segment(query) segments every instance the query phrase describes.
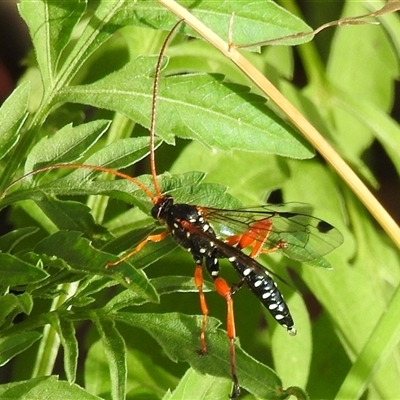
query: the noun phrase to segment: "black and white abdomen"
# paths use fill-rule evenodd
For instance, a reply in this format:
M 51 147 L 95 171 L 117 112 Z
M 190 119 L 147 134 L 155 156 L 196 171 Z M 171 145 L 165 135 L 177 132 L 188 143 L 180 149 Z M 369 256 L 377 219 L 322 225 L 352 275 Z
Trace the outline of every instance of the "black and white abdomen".
M 283 296 L 280 292 L 274 281 L 268 273 L 258 262 L 242 253 L 237 257 L 233 256 L 228 258 L 229 261 L 246 283 L 247 285 L 268 310 L 277 322 L 281 325 L 286 328 L 290 335 L 295 335 L 296 331 L 293 320 L 288 307 L 285 302 Z

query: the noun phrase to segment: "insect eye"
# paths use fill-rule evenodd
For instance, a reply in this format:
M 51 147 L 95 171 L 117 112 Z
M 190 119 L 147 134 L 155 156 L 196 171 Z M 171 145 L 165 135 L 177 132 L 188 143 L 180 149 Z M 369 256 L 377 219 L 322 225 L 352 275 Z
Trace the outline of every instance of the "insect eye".
M 173 204 L 173 199 L 170 197 L 163 197 L 157 202 L 151 210 L 151 214 L 154 219 L 165 219 L 164 217 L 165 215 Z
M 158 219 L 161 207 L 159 205 L 155 205 L 151 210 L 151 214 L 154 219 Z

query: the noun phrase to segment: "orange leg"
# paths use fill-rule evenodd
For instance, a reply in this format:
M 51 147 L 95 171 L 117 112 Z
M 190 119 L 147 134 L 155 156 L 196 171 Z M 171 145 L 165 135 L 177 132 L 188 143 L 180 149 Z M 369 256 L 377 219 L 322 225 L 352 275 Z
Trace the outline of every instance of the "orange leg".
M 138 252 L 149 242 L 158 242 L 162 240 L 169 234 L 169 233 L 168 229 L 160 234 L 152 235 L 150 235 L 137 245 L 135 249 L 131 251 L 115 262 L 109 262 L 106 264 L 106 268 L 114 267 L 119 265 L 121 263 L 129 258 Z
M 268 238 L 270 232 L 272 228 L 272 223 L 271 219 L 267 218 L 266 219 L 260 220 L 251 225 L 248 230 L 244 233 L 239 235 L 234 235 L 227 238 L 225 242 L 230 245 L 235 246 L 240 249 L 248 247 L 252 248 L 250 255 L 250 257 L 255 258 L 262 254 L 270 253 L 280 249 L 286 246 L 286 242 L 280 242 L 272 247 L 265 249 L 263 247 Z
M 203 316 L 201 331 L 200 336 L 201 350 L 200 348 L 199 353 L 203 355 L 207 352 L 205 336 L 205 332 L 209 311 L 207 306 L 203 289 L 202 265 L 197 265 L 196 268 L 194 277 L 196 286 L 199 292 L 201 309 Z
M 236 366 L 235 345 L 234 340 L 236 336 L 235 328 L 233 304 L 232 295 L 230 287 L 227 283 L 223 278 L 218 277 L 214 281 L 214 283 L 217 293 L 223 297 L 224 297 L 227 303 L 227 335 L 229 340 L 230 346 L 230 356 L 231 374 L 233 382 L 233 388 L 230 397 L 235 398 L 240 396 L 240 387 L 239 382 L 237 376 Z

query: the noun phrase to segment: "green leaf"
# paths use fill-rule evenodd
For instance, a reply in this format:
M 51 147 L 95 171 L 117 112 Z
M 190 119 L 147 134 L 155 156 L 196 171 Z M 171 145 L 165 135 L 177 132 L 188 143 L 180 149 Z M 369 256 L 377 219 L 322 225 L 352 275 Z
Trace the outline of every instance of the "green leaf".
M 193 292 L 198 293 L 198 289 L 195 284 L 193 277 L 173 276 L 166 276 L 161 278 L 155 278 L 151 280 L 152 284 L 156 287 L 158 293 L 161 295 L 180 292 Z M 212 282 L 204 281 L 203 292 L 214 291 L 214 286 Z
M 148 138 L 142 137 L 137 138 L 130 138 L 118 140 L 103 148 L 91 156 L 85 161 L 85 165 L 96 165 L 117 170 L 131 165 L 144 158 L 148 153 Z M 131 186 L 134 190 L 143 192 L 138 186 L 125 179 L 116 181 L 106 181 L 92 182 L 88 180 L 99 172 L 89 167 L 87 168 L 83 167 L 75 170 L 63 179 L 60 179 L 53 184 L 47 185 L 53 188 L 58 187 L 62 189 L 58 194 L 62 193 L 67 195 L 82 194 L 82 192 L 77 192 L 73 190 L 74 186 L 81 186 L 94 187 L 98 185 L 102 186 L 119 187 L 120 185 Z M 100 190 L 96 193 L 96 191 L 90 190 L 85 194 L 102 194 Z M 69 194 L 68 187 L 70 188 Z
M 346 378 L 338 394 L 338 398 L 344 398 L 351 396 L 352 398 L 359 397 L 364 393 L 368 385 L 371 381 L 374 375 L 373 370 L 383 366 L 387 367 L 382 372 L 391 373 L 395 373 L 397 369 L 395 364 L 391 372 L 389 361 L 396 352 L 398 345 L 398 339 L 400 332 L 400 290 L 398 287 L 390 302 L 387 309 L 382 315 L 376 326 L 368 339 Z M 387 393 L 396 393 L 390 387 Z M 385 378 L 381 380 L 382 384 L 385 382 Z M 393 361 L 397 360 L 396 356 Z
M 118 258 L 110 254 L 98 250 L 91 246 L 89 241 L 81 237 L 82 234 L 78 232 L 72 232 L 60 231 L 44 239 L 35 247 L 35 251 L 40 254 L 45 254 L 50 257 L 54 256 L 63 260 L 76 272 L 92 274 L 97 274 L 114 279 L 128 288 L 136 292 L 150 301 L 157 302 L 158 298 L 157 294 L 143 272 L 137 270 L 125 261 L 117 267 L 106 269 L 106 264 L 111 261 L 117 261 Z
M 22 125 L 27 116 L 27 109 L 30 90 L 30 85 L 26 82 L 17 87 L 2 105 L 0 109 L 0 159 L 2 159 L 14 146 L 17 143 Z
M 235 13 L 233 31 L 234 44 L 245 44 L 279 38 L 296 33 L 311 31 L 311 28 L 300 19 L 281 7 L 271 0 L 267 1 L 239 2 L 235 4 L 235 10 L 232 9 L 232 5 L 225 1 L 220 0 L 216 2 L 207 2 L 201 3 L 194 13 L 208 26 L 223 38 L 227 37 L 227 29 L 233 10 Z M 308 41 L 312 37 L 305 39 L 286 40 L 278 44 L 290 45 L 297 44 Z M 186 0 L 179 4 L 190 8 L 192 4 L 189 0 Z
M 156 232 L 156 227 L 154 223 L 139 229 L 133 229 L 125 234 L 113 240 L 108 241 L 101 249 L 103 251 L 114 254 L 122 254 L 133 249 L 148 236 Z M 150 265 L 163 257 L 177 247 L 177 244 L 171 240 L 166 239 L 158 243 L 149 243 L 139 252 L 133 255 L 129 260 L 136 268 L 141 269 Z
M 290 288 L 286 288 L 282 284 L 280 289 L 284 296 L 294 320 L 295 325 L 297 332 L 296 337 L 283 333 L 280 327 L 276 327 L 271 333 L 271 351 L 273 356 L 274 368 L 277 374 L 283 382 L 291 385 L 295 384 L 302 387 L 306 387 L 309 380 L 311 358 L 315 344 L 313 343 L 312 330 L 313 326 L 304 300 L 299 293 L 294 293 Z M 295 370 L 292 365 L 296 365 Z
M 69 40 L 75 26 L 81 17 L 86 7 L 86 1 L 74 0 L 44 0 L 36 1 L 22 0 L 18 6 L 20 13 L 28 26 L 38 62 L 41 72 L 44 88 L 49 89 L 53 87 L 57 71 L 57 65 L 62 52 Z
M 18 334 L 15 334 L 11 336 L 7 336 L 0 338 L 0 366 L 4 366 L 8 362 L 17 355 L 23 352 L 30 347 L 34 343 L 42 336 L 39 332 L 31 331 Z
M 318 320 L 313 322 L 313 329 L 312 333 L 313 337 L 313 347 L 311 364 L 309 370 L 302 372 L 309 374 L 308 378 L 308 382 L 314 382 L 306 388 L 311 399 L 330 398 L 334 399 L 351 366 L 351 362 L 337 335 L 332 334 L 335 329 L 329 316 L 326 312 L 318 316 Z M 327 372 L 325 374 L 320 374 L 321 369 Z
M 171 173 L 182 173 L 188 171 L 198 170 L 200 165 L 203 172 L 207 173 L 204 179 L 205 182 L 216 182 L 227 187 L 228 192 L 239 199 L 246 205 L 261 204 L 264 200 L 266 191 L 276 189 L 284 180 L 289 178 L 289 170 L 285 163 L 279 157 L 266 155 L 259 153 L 250 153 L 243 151 L 234 151 L 227 153 L 223 151 L 213 150 L 196 142 L 192 142 L 186 146 L 179 156 L 174 162 L 170 170 Z M 235 171 L 235 176 L 232 180 L 232 171 Z M 248 190 L 242 190 L 245 186 Z
M 11 320 L 13 316 L 24 312 L 27 316 L 31 313 L 33 306 L 33 301 L 31 295 L 26 292 L 19 295 L 16 295 L 12 293 L 8 293 L 0 297 L 0 326 L 2 326 L 7 318 Z
M 166 174 L 160 177 L 159 181 L 161 187 L 162 193 L 174 196 L 175 202 L 200 205 L 205 205 L 210 207 L 225 208 L 231 208 L 238 207 L 242 204 L 232 196 L 226 193 L 227 189 L 225 186 L 211 183 L 201 183 L 205 176 L 206 175 L 202 172 L 193 171 L 177 175 L 168 175 Z
M 33 148 L 30 152 L 25 165 L 25 171 L 26 173 L 50 164 L 58 164 L 76 161 L 94 145 L 108 128 L 111 121 L 102 120 L 94 121 L 74 127 L 70 124 L 62 128 L 52 136 L 41 139 Z
M 184 375 L 175 389 L 172 394 L 164 396 L 164 400 L 194 399 L 213 400 L 226 398 L 227 394 L 231 392 L 232 382 L 225 378 L 218 378 L 214 376 L 201 374 L 197 372 L 193 369 L 189 368 Z
M 165 277 L 151 279 L 151 282 L 160 296 L 173 293 L 182 292 L 194 292 L 198 293 L 198 290 L 192 277 L 182 276 L 163 276 Z M 129 290 L 125 290 L 112 298 L 107 304 L 103 310 L 107 312 L 115 312 L 127 307 L 143 305 L 145 302 L 143 298 L 134 292 Z M 203 287 L 203 292 L 213 291 L 213 284 L 206 281 Z
M 43 280 L 49 276 L 44 270 L 34 265 L 28 263 L 17 257 L 10 254 L 4 253 L 0 253 L 0 273 L 2 278 L 0 283 L 1 287 L 14 286 L 25 285 L 31 283 L 39 282 Z
M 182 0 L 179 4 L 188 9 L 205 24 L 222 37 L 227 39 L 229 23 L 233 12 L 235 12 L 233 31 L 234 44 L 245 44 L 274 39 L 300 32 L 312 31 L 302 20 L 287 11 L 271 0 L 261 0 L 243 3 L 239 2 L 232 4 L 223 0 L 217 0 L 194 3 L 190 0 Z M 155 1 L 143 1 L 136 3 L 128 3 L 125 12 L 116 14 L 113 22 L 123 24 L 127 20 L 133 20 L 143 26 L 157 26 L 161 29 L 170 30 L 176 21 L 176 17 L 167 12 L 165 8 Z M 282 44 L 298 44 L 310 40 L 312 36 L 308 38 L 294 39 L 282 42 Z M 179 30 L 197 38 L 198 34 L 183 24 Z
M 207 340 L 207 355 L 200 357 L 198 353 L 199 345 L 199 334 L 202 321 L 202 317 L 192 317 L 177 313 L 155 314 L 137 314 L 120 312 L 114 316 L 114 320 L 144 329 L 159 342 L 165 352 L 171 360 L 187 362 L 197 371 L 219 377 L 231 378 L 230 371 L 228 340 L 224 331 L 216 329 L 217 321 L 209 317 L 206 334 Z M 237 371 L 241 386 L 260 398 L 279 399 L 279 392 L 281 385 L 279 378 L 267 367 L 261 364 L 247 354 L 240 348 L 236 346 Z
M 83 166 L 82 168 L 70 168 L 75 170 L 63 179 L 59 179 L 53 182 L 41 186 L 46 189 L 46 194 L 60 195 L 109 194 L 114 191 L 119 190 L 123 199 L 129 199 L 132 197 L 122 193 L 131 191 L 142 192 L 138 186 L 126 180 L 110 181 L 99 181 L 93 182 L 88 179 L 99 173 L 92 168 Z M 140 160 L 148 154 L 148 139 L 143 137 L 119 140 L 113 143 L 100 150 L 87 159 L 86 163 L 92 165 L 98 165 L 110 168 L 117 169 L 126 167 Z M 27 188 L 32 185 L 30 180 L 26 179 L 22 181 L 24 190 L 16 191 L 10 195 L 6 196 L 2 202 L 3 207 L 13 202 L 28 199 L 43 198 L 43 194 L 35 188 Z M 125 187 L 125 191 L 120 189 Z M 64 169 L 68 170 L 68 166 Z M 104 187 L 108 189 L 100 189 Z M 8 192 L 6 191 L 3 196 Z
M 154 360 L 145 353 L 140 351 L 128 348 L 126 351 L 128 376 L 127 384 L 128 392 L 126 398 L 135 398 L 149 396 L 158 396 L 155 398 L 161 398 L 167 389 L 176 385 L 177 379 L 165 370 L 154 363 Z M 89 350 L 85 365 L 85 384 L 87 389 L 92 393 L 98 394 L 105 397 L 105 393 L 110 393 L 111 381 L 110 383 L 109 364 L 101 340 L 93 344 Z
M 95 301 L 95 296 L 92 296 L 106 288 L 115 286 L 119 283 L 104 279 L 103 277 L 98 275 L 89 276 L 81 281 L 74 296 L 70 297 L 63 305 L 67 308 L 71 305 L 75 307 L 83 307 Z M 130 291 L 129 289 L 126 291 Z
M 58 329 L 57 329 L 64 352 L 64 369 L 67 379 L 70 384 L 74 383 L 76 379 L 78 364 L 78 343 L 76 335 L 76 331 L 73 323 L 65 318 L 60 318 L 58 321 Z
M 327 70 L 327 75 L 332 85 L 332 91 L 333 97 L 330 101 L 337 106 L 332 109 L 335 129 L 335 138 L 344 148 L 343 154 L 347 157 L 347 151 L 355 158 L 364 160 L 362 156 L 371 145 L 374 139 L 374 133 L 378 132 L 378 138 L 395 139 L 392 143 L 388 144 L 386 139 L 383 143 L 399 171 L 397 152 L 394 147 L 399 147 L 399 143 L 394 134 L 394 127 L 386 113 L 390 112 L 394 99 L 394 83 L 399 73 L 398 54 L 391 41 L 387 39 L 388 32 L 371 24 L 365 24 L 356 28 L 336 30 L 330 54 Z M 371 11 L 371 8 L 377 8 L 385 3 L 379 2 L 373 6 L 356 2 L 347 2 L 343 12 L 343 16 L 356 15 L 361 15 Z M 385 26 L 387 22 L 385 17 L 383 24 Z M 349 51 L 349 49 L 357 49 L 357 51 Z
M 394 120 L 384 112 L 371 103 L 359 97 L 341 90 L 337 88 L 333 88 L 333 92 L 340 108 L 341 108 L 354 117 L 362 124 L 364 135 L 365 133 L 365 128 L 369 129 L 374 137 L 381 143 L 396 169 L 398 175 L 400 176 L 400 161 L 398 155 L 400 152 L 400 128 L 397 122 Z
M 97 315 L 94 320 L 98 332 L 101 338 L 106 357 L 107 357 L 111 379 L 111 393 L 113 399 L 120 399 L 125 398 L 126 392 L 127 366 L 125 341 L 115 327 L 115 323 L 113 321 L 106 318 L 97 318 Z
M 328 63 L 327 74 L 331 82 L 343 90 L 362 100 L 375 105 L 379 109 L 387 111 L 391 107 L 393 100 L 393 81 L 398 75 L 398 60 L 390 41 L 385 38 L 386 34 L 383 29 L 378 29 L 372 24 L 365 24 L 356 28 L 342 29 L 336 29 Z M 346 2 L 342 17 L 349 16 L 361 15 L 370 11 L 367 5 L 359 2 Z M 358 50 L 350 53 L 349 48 Z M 380 43 L 377 48 L 373 43 Z M 361 67 L 367 63 L 368 68 Z M 348 127 L 343 130 L 348 133 Z
M 10 232 L 0 237 L 0 252 L 11 252 L 16 245 L 26 238 L 32 235 L 38 231 L 38 228 L 34 227 L 24 227 L 26 228 L 21 228 Z
M 174 135 L 187 139 L 195 139 L 210 147 L 226 150 L 238 149 L 297 158 L 309 158 L 313 156 L 311 148 L 292 128 L 281 120 L 264 105 L 266 99 L 250 93 L 247 87 L 222 82 L 221 76 L 198 74 L 188 74 L 190 75 L 166 77 L 160 83 L 158 101 L 158 115 L 168 116 L 168 118 L 158 118 L 157 132 L 166 141 L 172 144 Z M 59 96 L 59 101 L 78 102 L 119 112 L 138 122 L 145 127 L 149 127 L 151 106 L 150 101 L 154 74 L 143 76 L 145 71 L 153 71 L 155 63 L 154 57 L 138 57 L 118 71 L 90 85 L 68 87 Z M 132 101 L 137 106 L 131 107 Z
M 41 377 L 32 379 L 25 381 L 21 381 L 0 385 L 0 396 L 4 399 L 36 400 L 43 400 L 44 395 L 49 394 L 53 400 L 79 399 L 80 400 L 100 400 L 100 398 L 90 394 L 76 384 L 71 385 L 65 381 L 59 381 L 58 377 L 52 376 L 48 377 Z
M 43 191 L 47 195 L 96 195 L 103 194 L 111 197 L 120 199 L 129 203 L 138 205 L 143 211 L 149 214 L 153 205 L 148 196 L 134 183 L 125 179 L 120 179 L 113 181 L 89 180 L 94 173 L 92 169 L 84 169 L 77 170 L 62 178 L 20 191 L 16 191 L 5 197 L 2 203 L 3 206 L 18 201 L 26 199 L 39 199 L 43 198 Z M 182 175 L 172 176 L 167 174 L 159 177 L 159 182 L 163 193 L 174 196 L 176 202 L 189 203 L 224 208 L 233 208 L 238 207 L 242 204 L 226 192 L 226 187 L 215 184 L 199 184 L 204 174 L 197 172 L 191 172 Z M 152 187 L 152 181 L 150 176 L 145 177 L 141 177 L 140 181 L 148 187 Z M 117 156 L 115 152 L 111 153 L 107 151 L 106 154 L 111 156 L 113 161 L 117 162 Z M 126 238 L 122 238 L 118 241 L 124 242 Z M 120 243 L 116 247 L 122 250 Z M 108 162 L 103 158 L 102 162 Z M 132 234 L 136 237 L 136 232 Z
M 115 312 L 121 309 L 126 307 L 142 305 L 147 302 L 141 297 L 134 292 L 129 290 L 125 290 L 112 298 L 106 305 L 104 309 L 107 312 Z
M 106 231 L 104 227 L 95 223 L 89 207 L 79 202 L 71 201 L 61 201 L 41 193 L 42 195 L 40 199 L 37 192 L 35 197 L 35 201 L 48 218 L 61 230 L 80 231 L 84 233 L 89 237 L 92 237 L 101 233 L 105 233 Z
M 62 88 L 69 83 L 84 64 L 95 51 L 105 42 L 110 38 L 115 31 L 121 27 L 115 19 L 115 15 L 119 13 L 125 13 L 125 10 L 130 3 L 123 0 L 109 0 L 100 2 L 85 26 L 73 48 L 61 67 L 58 75 L 59 79 L 57 83 L 58 85 L 57 89 Z
M 341 328 L 346 330 L 347 341 L 354 347 L 357 360 L 344 384 L 343 389 L 360 390 L 373 379 L 374 386 L 382 397 L 390 397 L 393 392 L 400 391 L 400 383 L 396 377 L 398 373 L 397 354 L 392 350 L 397 347 L 400 323 L 397 315 L 400 297 L 398 284 L 399 278 L 399 262 L 398 251 L 376 227 L 375 223 L 364 209 L 360 208 L 358 201 L 347 199 L 348 209 L 357 247 L 357 255 L 353 263 L 353 268 L 357 271 L 356 276 L 349 276 L 357 281 L 345 285 L 344 289 L 347 299 L 340 299 L 342 304 L 338 303 L 341 307 L 350 305 L 361 311 L 355 314 L 351 309 L 342 321 L 336 321 Z M 354 329 L 344 327 L 351 322 L 352 326 L 357 323 L 364 332 L 356 334 Z M 372 375 L 367 365 L 381 365 Z M 368 312 L 368 318 L 363 318 L 363 313 Z M 357 380 L 352 380 L 356 374 Z M 371 276 L 378 278 L 373 280 Z
M 136 138 L 131 138 L 121 139 L 106 146 L 89 157 L 85 162 L 86 163 L 92 165 L 99 165 L 114 169 L 121 169 L 131 165 L 141 160 L 149 154 L 149 141 L 148 137 L 138 137 Z M 78 170 L 74 172 L 76 175 L 83 174 L 83 170 Z M 156 139 L 156 146 L 161 142 Z

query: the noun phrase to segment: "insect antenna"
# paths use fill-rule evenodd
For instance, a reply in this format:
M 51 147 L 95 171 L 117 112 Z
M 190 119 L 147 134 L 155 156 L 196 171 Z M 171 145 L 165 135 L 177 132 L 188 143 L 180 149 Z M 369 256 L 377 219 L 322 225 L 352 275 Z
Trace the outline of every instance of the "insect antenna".
M 28 177 L 47 171 L 58 169 L 85 169 L 108 173 L 113 175 L 127 180 L 133 183 L 146 193 L 147 196 L 153 201 L 156 197 L 150 190 L 150 189 L 136 178 L 129 175 L 116 170 L 105 167 L 95 165 L 83 164 L 58 164 L 47 166 L 31 171 L 17 179 L 8 185 L 1 194 L 0 198 L 4 197 L 10 188 L 14 186 Z
M 158 199 L 162 197 L 160 186 L 158 181 L 155 163 L 155 137 L 156 117 L 157 103 L 158 91 L 161 69 L 162 62 L 165 51 L 172 36 L 174 32 L 183 20 L 182 18 L 175 24 L 168 34 L 161 48 L 156 66 L 153 87 L 152 105 L 151 112 L 150 137 L 150 167 L 153 180 L 154 188 L 157 196 L 153 199 L 153 203 L 156 203 Z

